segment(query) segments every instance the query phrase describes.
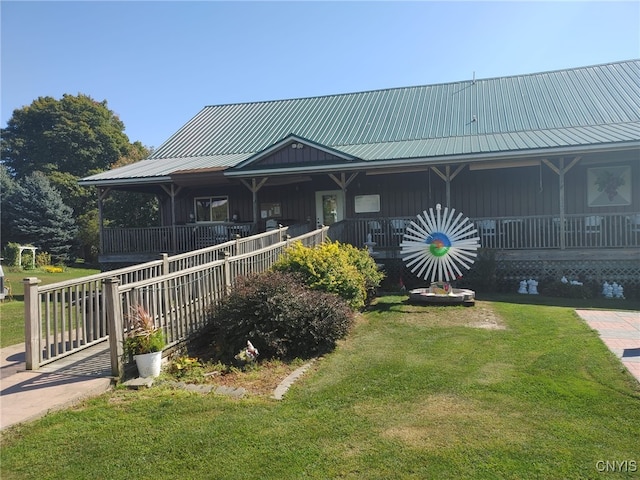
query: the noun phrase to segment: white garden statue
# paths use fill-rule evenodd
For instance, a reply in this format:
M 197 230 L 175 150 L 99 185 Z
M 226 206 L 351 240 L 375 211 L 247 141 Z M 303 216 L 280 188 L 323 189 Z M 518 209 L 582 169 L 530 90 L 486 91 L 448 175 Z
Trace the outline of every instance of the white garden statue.
M 520 294 L 528 294 L 527 283 L 527 281 L 525 280 L 521 280 L 523 281 L 520 281 L 518 292 Z

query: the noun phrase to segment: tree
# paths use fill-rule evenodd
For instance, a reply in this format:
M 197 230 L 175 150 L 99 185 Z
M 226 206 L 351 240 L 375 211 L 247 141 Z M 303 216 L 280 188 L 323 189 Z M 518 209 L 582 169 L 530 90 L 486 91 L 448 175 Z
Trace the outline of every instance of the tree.
M 73 246 L 76 230 L 71 208 L 64 204 L 58 191 L 53 188 L 45 175 L 40 172 L 36 172 L 19 181 L 11 195 L 4 204 L 8 221 L 10 226 L 10 236 L 13 241 L 25 244 L 31 244 L 37 247 L 42 251 L 48 252 L 56 263 L 67 261 Z
M 105 223 L 114 228 L 150 227 L 159 225 L 159 206 L 157 196 L 153 194 L 125 191 L 114 191 L 105 199 L 103 212 L 105 219 Z M 146 158 L 151 152 L 139 142 L 134 142 L 129 150 L 128 155 L 122 157 L 110 168 L 116 168 L 131 164 Z
M 0 150 L 1 158 L 12 179 L 23 179 L 36 172 L 43 172 L 60 195 L 64 204 L 73 210 L 73 217 L 79 227 L 77 243 L 85 260 L 92 261 L 97 258 L 99 231 L 97 216 L 97 193 L 95 188 L 78 186 L 78 179 L 115 167 L 128 164 L 146 157 L 150 151 L 139 142 L 131 144 L 124 132 L 124 125 L 114 113 L 108 109 L 106 100 L 99 102 L 86 95 L 80 94 L 76 96 L 64 94 L 60 101 L 50 97 L 39 97 L 28 106 L 15 110 L 5 129 L 1 129 Z M 146 221 L 135 226 L 156 225 L 158 216 L 157 200 L 154 196 L 136 194 L 129 192 L 118 192 L 117 200 L 108 200 L 105 204 L 105 211 L 114 217 L 114 226 L 132 226 L 130 212 L 137 212 L 135 221 Z
M 124 124 L 107 106 L 107 101 L 98 102 L 86 95 L 80 94 L 76 96 L 64 94 L 60 101 L 50 97 L 39 97 L 30 105 L 14 111 L 7 124 L 7 128 L 1 130 L 0 154 L 2 160 L 16 178 L 23 178 L 36 171 L 41 171 L 47 174 L 56 171 L 70 174 L 76 177 L 84 177 L 95 171 L 104 171 L 121 157 L 128 154 L 130 147 L 128 138 L 124 133 Z
M 10 232 L 9 227 L 10 223 L 6 207 L 7 203 L 7 199 L 9 199 L 17 187 L 14 179 L 9 174 L 6 167 L 4 165 L 0 165 L 0 247 L 3 247 L 10 239 Z

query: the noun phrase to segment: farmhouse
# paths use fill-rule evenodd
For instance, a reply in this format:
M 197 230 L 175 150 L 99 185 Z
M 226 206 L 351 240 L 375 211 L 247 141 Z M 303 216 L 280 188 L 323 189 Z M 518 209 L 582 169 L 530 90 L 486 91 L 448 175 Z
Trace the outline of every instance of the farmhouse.
M 398 262 L 401 241 L 407 222 L 438 203 L 464 213 L 477 225 L 482 247 L 494 252 L 503 275 L 513 278 L 556 276 L 580 277 L 597 281 L 608 279 L 638 284 L 640 273 L 640 59 L 557 71 L 297 99 L 206 106 L 145 160 L 82 179 L 80 184 L 97 186 L 101 200 L 120 191 L 137 191 L 157 195 L 161 208 L 162 224 L 152 228 L 110 229 L 101 224 L 101 262 L 105 266 L 156 258 L 160 252 L 182 252 L 287 224 L 292 234 L 330 224 L 329 237 L 361 247 L 370 235 L 381 263 Z

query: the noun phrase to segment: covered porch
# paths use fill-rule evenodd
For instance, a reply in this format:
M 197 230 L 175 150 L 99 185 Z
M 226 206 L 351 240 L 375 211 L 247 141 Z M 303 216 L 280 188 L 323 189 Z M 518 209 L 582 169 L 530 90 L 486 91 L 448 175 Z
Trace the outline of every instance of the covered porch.
M 523 251 L 542 249 L 564 250 L 569 249 L 592 249 L 637 248 L 640 243 L 640 213 L 624 214 L 609 214 L 591 214 L 549 215 L 469 218 L 477 228 L 481 246 L 488 249 Z M 407 227 L 416 217 L 376 217 L 348 219 L 331 226 L 329 232 L 330 238 L 362 248 L 369 237 L 376 244 L 372 247 L 384 258 L 394 258 L 399 256 L 401 242 Z
M 634 213 L 579 214 L 490 217 L 471 218 L 477 229 L 482 247 L 487 249 L 522 251 L 536 250 L 605 249 L 637 248 L 640 244 L 640 212 Z M 138 254 L 146 254 L 156 258 L 161 253 L 171 252 L 180 253 L 226 242 L 233 239 L 246 237 L 256 232 L 257 224 L 250 222 L 238 224 L 225 222 L 209 225 L 180 225 L 146 228 L 113 229 L 105 228 L 102 233 L 102 254 L 112 256 Z M 329 235 L 331 239 L 363 248 L 368 237 L 375 243 L 374 249 L 383 258 L 398 258 L 402 239 L 407 227 L 416 216 L 388 217 L 373 216 L 345 219 L 330 226 Z M 307 222 L 289 226 L 289 233 L 294 237 L 315 227 Z

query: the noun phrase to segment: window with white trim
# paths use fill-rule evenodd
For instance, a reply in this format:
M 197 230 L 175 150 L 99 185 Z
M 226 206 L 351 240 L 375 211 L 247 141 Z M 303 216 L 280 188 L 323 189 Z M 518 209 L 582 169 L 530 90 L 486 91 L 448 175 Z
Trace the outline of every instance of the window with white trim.
M 229 204 L 228 197 L 224 196 L 220 196 L 216 197 L 195 197 L 194 202 L 195 222 L 221 222 L 228 221 L 229 217 Z

